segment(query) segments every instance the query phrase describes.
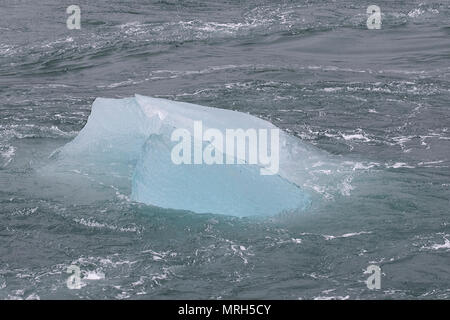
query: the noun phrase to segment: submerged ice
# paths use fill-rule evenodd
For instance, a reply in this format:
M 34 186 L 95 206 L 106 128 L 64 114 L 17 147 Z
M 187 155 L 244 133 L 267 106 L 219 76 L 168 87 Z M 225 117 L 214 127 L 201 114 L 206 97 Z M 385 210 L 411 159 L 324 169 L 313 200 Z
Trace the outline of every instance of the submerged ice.
M 306 168 L 319 161 L 320 155 L 304 144 L 300 140 L 281 131 L 279 139 L 280 145 L 279 173 L 270 175 L 260 175 L 261 166 L 257 164 L 249 164 L 223 148 L 217 147 L 216 152 L 223 153 L 224 157 L 235 157 L 235 164 L 176 164 L 171 159 L 171 153 L 176 143 L 171 138 L 172 131 L 182 128 L 191 133 L 194 140 L 194 124 L 200 120 L 205 130 L 214 129 L 224 132 L 228 129 L 275 129 L 274 125 L 259 118 L 239 112 L 137 95 L 133 98 L 115 99 L 99 98 L 95 100 L 87 123 L 74 140 L 59 150 L 58 157 L 61 163 L 81 168 L 98 177 L 118 177 L 131 185 L 131 200 L 165 208 L 188 210 L 199 213 L 212 213 L 238 216 L 273 215 L 283 211 L 303 210 L 311 203 L 310 196 L 301 187 L 306 181 L 308 174 Z

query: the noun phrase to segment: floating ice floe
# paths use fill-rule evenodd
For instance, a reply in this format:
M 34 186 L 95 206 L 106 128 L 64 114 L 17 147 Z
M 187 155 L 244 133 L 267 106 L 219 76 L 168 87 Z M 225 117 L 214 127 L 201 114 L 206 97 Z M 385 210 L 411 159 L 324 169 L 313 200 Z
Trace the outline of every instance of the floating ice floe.
M 269 122 L 248 114 L 229 110 L 137 95 L 133 98 L 115 99 L 99 98 L 95 100 L 87 124 L 72 141 L 59 150 L 57 156 L 61 165 L 102 177 L 120 177 L 131 180 L 131 200 L 165 208 L 188 210 L 199 213 L 212 213 L 232 215 L 241 217 L 258 215 L 267 216 L 286 211 L 304 210 L 311 204 L 311 197 L 302 187 L 318 179 L 310 176 L 309 169 L 319 162 L 327 166 L 323 153 L 304 143 L 299 139 L 280 131 L 279 135 L 279 167 L 275 174 L 261 174 L 264 164 L 249 161 L 250 146 L 242 155 L 214 141 L 200 141 L 204 151 L 208 147 L 218 153 L 223 153 L 225 158 L 231 158 L 235 164 L 207 164 L 203 162 L 195 164 L 174 163 L 172 153 L 178 142 L 173 140 L 172 132 L 178 129 L 184 129 L 191 134 L 190 140 L 195 144 L 195 123 L 202 121 L 203 130 L 213 129 L 226 135 L 226 130 L 268 130 L 279 129 Z M 278 151 L 269 145 L 268 153 Z

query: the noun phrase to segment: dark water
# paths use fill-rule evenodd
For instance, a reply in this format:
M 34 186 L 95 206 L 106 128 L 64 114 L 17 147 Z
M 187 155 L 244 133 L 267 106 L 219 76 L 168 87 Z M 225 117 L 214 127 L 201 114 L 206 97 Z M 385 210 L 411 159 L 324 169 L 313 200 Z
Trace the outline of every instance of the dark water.
M 367 299 L 430 298 L 450 298 L 450 168 L 450 1 L 441 1 L 210 1 L 97 1 L 1 0 L 0 5 L 0 299 L 109 298 L 125 299 L 196 298 Z M 85 124 L 95 97 L 129 97 L 136 93 L 246 112 L 267 120 L 340 159 L 350 172 L 332 188 L 308 184 L 318 197 L 309 211 L 293 216 L 277 216 L 270 219 L 245 219 L 161 209 L 130 202 L 127 192 L 115 186 L 89 187 L 89 176 L 56 184 L 36 172 L 50 161 L 49 154 L 75 137 Z M 364 270 L 373 263 L 382 268 L 381 290 L 368 290 Z M 382 30 L 367 30 L 367 6 L 376 3 L 382 10 Z M 74 3 L 81 7 L 81 30 L 66 29 L 66 7 Z M 84 288 L 70 291 L 66 283 L 70 264 L 81 268 Z

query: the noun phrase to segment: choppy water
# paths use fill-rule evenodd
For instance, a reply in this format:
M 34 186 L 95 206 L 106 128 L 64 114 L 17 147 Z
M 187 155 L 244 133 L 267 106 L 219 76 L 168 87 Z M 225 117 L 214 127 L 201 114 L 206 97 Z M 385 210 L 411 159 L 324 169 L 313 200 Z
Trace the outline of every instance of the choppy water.
M 440 1 L 226 1 L 99 1 L 1 0 L 0 13 L 0 299 L 99 298 L 213 298 L 352 299 L 377 298 L 450 298 L 450 156 L 450 1 Z M 247 112 L 270 121 L 307 142 L 341 159 L 345 173 L 311 172 L 311 179 L 304 185 L 318 196 L 311 209 L 301 214 L 263 219 L 241 219 L 219 215 L 202 215 L 147 206 L 128 201 L 129 191 L 121 186 L 97 186 L 81 173 L 78 179 L 56 183 L 36 173 L 50 161 L 48 157 L 57 148 L 69 142 L 85 124 L 95 97 L 127 97 L 137 93 Z M 383 271 L 381 290 L 368 290 L 364 282 L 368 275 L 363 273 L 369 264 L 379 265 Z M 381 6 L 382 30 L 366 30 L 366 7 L 371 4 Z M 81 6 L 81 30 L 67 30 L 65 9 L 70 3 Z M 66 268 L 73 264 L 81 267 L 84 287 L 79 290 L 68 290 Z M 337 174 L 332 187 L 313 184 L 316 178 L 329 174 Z

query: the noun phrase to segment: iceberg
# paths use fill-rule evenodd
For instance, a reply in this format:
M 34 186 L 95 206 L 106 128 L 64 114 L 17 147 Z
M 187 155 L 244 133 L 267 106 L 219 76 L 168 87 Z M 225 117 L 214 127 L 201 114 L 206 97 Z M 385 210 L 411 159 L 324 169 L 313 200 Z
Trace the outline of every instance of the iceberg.
M 84 172 L 103 178 L 114 177 L 122 179 L 131 185 L 131 200 L 164 208 L 187 210 L 199 213 L 223 214 L 241 217 L 254 216 L 269 216 L 286 211 L 306 210 L 311 203 L 311 196 L 301 187 L 308 175 L 306 168 L 320 159 L 320 154 L 297 138 L 281 131 L 279 139 L 280 147 L 279 171 L 275 174 L 261 175 L 261 165 L 257 163 L 249 163 L 237 154 L 231 154 L 229 150 L 214 142 L 196 141 L 204 146 L 214 145 L 216 152 L 234 160 L 234 164 L 198 164 L 173 163 L 171 153 L 176 143 L 170 135 L 177 129 L 182 128 L 191 133 L 193 142 L 195 138 L 195 123 L 202 120 L 203 130 L 212 129 L 224 132 L 229 129 L 243 129 L 267 130 L 278 129 L 274 125 L 267 121 L 245 113 L 158 98 L 137 95 L 131 98 L 117 99 L 97 98 L 93 104 L 91 113 L 85 126 L 74 139 L 59 150 L 57 156 L 63 167 L 82 168 Z

